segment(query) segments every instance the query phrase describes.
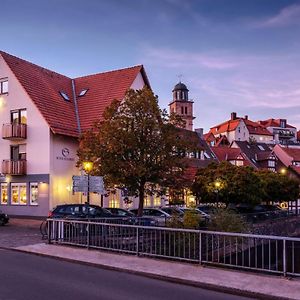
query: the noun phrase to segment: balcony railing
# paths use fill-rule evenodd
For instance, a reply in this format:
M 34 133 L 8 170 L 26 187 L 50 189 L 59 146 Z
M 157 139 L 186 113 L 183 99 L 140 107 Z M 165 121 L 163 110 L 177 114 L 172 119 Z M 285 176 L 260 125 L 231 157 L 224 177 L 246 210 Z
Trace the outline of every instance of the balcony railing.
M 25 175 L 26 173 L 26 168 L 27 164 L 26 160 L 16 160 L 18 161 L 10 160 L 3 160 L 2 165 L 2 172 L 3 174 L 12 175 Z
M 26 139 L 27 137 L 27 125 L 25 124 L 15 124 L 12 123 L 8 124 L 3 124 L 2 129 L 2 138 L 4 139 L 15 140 L 19 140 Z

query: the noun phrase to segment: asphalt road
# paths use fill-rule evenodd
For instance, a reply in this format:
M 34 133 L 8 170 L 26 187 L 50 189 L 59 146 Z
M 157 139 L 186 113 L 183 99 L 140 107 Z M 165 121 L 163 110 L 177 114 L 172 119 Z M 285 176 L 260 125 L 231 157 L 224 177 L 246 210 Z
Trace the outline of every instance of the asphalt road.
M 58 300 L 78 300 L 82 299 L 86 300 L 93 299 L 139 300 L 166 299 L 179 300 L 207 299 L 212 300 L 227 299 L 233 300 L 246 298 L 221 293 L 189 286 L 171 283 L 135 275 L 77 264 L 39 256 L 6 250 L 0 250 L 0 300 L 25 300 L 29 299 Z

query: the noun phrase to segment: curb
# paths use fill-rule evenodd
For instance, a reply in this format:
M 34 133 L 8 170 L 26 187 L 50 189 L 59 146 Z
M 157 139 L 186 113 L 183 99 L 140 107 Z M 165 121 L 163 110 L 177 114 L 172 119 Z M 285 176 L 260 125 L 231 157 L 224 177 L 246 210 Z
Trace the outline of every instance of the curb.
M 42 253 L 19 249 L 14 248 L 2 247 L 0 245 L 0 249 L 24 253 L 31 254 L 38 256 L 45 257 L 68 262 L 99 268 L 113 271 L 117 271 L 145 277 L 153 279 L 162 280 L 168 282 L 186 285 L 205 289 L 223 293 L 253 298 L 259 299 L 276 300 L 294 300 L 294 298 L 285 298 L 277 296 L 244 290 L 207 283 L 173 277 L 140 271 L 125 269 L 118 267 L 82 261 L 58 256 L 53 256 L 49 254 Z

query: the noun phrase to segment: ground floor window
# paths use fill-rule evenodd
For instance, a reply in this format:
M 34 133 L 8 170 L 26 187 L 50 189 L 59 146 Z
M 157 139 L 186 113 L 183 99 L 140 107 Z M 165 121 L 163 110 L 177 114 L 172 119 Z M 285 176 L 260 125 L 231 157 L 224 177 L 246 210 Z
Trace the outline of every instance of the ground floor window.
M 31 182 L 30 185 L 30 205 L 38 205 L 38 183 L 34 182 Z
M 147 207 L 151 206 L 151 197 L 152 196 L 148 195 L 144 198 L 144 206 Z
M 0 203 L 3 205 L 7 205 L 8 203 L 8 187 L 7 183 L 1 183 L 1 198 Z
M 154 202 L 153 205 L 156 206 L 160 206 L 161 204 L 161 198 L 159 196 L 155 196 L 154 198 Z
M 26 183 L 11 183 L 11 204 L 14 205 L 27 205 L 27 194 Z
M 109 201 L 109 207 L 112 208 L 119 208 L 120 205 L 116 194 L 110 194 Z

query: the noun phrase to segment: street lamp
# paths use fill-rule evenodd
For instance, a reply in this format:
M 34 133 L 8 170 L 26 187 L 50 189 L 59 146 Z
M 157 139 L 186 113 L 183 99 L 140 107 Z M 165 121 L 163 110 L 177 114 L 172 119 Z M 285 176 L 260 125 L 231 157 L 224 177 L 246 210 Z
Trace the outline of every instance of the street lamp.
M 90 184 L 90 172 L 92 171 L 93 167 L 93 162 L 89 161 L 84 161 L 83 164 L 82 162 L 83 168 L 86 173 L 88 177 L 87 188 L 87 203 L 89 206 L 90 202 L 89 186 Z
M 221 182 L 217 180 L 214 182 L 214 183 L 216 194 L 216 199 L 217 205 L 218 207 L 219 199 L 219 191 L 221 187 Z
M 280 170 L 280 174 L 285 175 L 287 173 L 287 169 L 285 168 L 281 168 Z

